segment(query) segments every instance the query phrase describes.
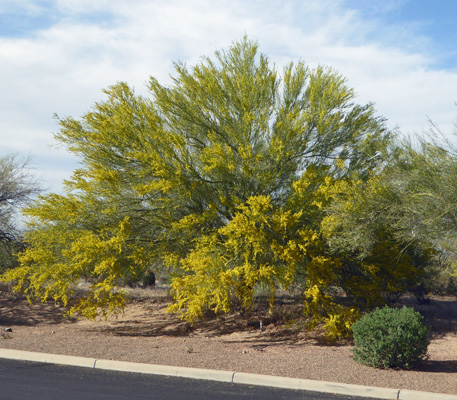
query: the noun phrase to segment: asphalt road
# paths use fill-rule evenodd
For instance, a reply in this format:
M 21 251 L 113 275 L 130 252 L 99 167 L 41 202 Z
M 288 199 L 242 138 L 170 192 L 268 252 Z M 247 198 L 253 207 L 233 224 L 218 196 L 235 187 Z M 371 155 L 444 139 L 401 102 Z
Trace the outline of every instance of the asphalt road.
M 93 399 L 101 400 L 105 399 L 116 400 L 120 399 L 139 400 L 145 399 L 162 400 L 186 399 L 225 400 L 251 399 L 274 400 L 284 399 L 292 400 L 371 400 L 366 398 L 347 396 L 322 394 L 318 393 L 264 387 L 160 376 L 107 371 L 94 369 L 73 367 L 0 359 L 0 400 L 60 400 Z

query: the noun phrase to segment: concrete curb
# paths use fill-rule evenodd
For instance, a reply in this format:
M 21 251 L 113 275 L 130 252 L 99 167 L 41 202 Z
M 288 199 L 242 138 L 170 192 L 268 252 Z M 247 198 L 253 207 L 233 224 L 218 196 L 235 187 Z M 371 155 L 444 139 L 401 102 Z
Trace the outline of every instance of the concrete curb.
M 96 359 L 90 358 L 71 356 L 52 354 L 46 353 L 42 353 L 23 351 L 8 349 L 0 349 L 0 358 L 28 361 L 73 366 L 80 367 L 93 368 L 95 367 Z
M 146 364 L 129 362 L 123 362 L 111 360 L 106 360 L 100 359 L 95 362 L 94 368 L 99 369 L 117 371 L 138 373 L 151 374 L 173 376 L 177 376 L 177 372 L 178 368 L 171 366 L 163 366 Z
M 312 391 L 326 393 L 348 395 L 379 399 L 398 400 L 398 396 L 399 390 L 364 386 L 340 383 L 291 378 L 263 375 L 236 372 L 233 379 L 233 383 L 256 385 L 290 389 Z
M 95 360 L 94 368 L 99 369 L 118 371 L 151 374 L 171 376 L 198 379 L 204 379 L 232 383 L 234 372 L 229 371 L 207 370 L 192 368 L 158 365 L 109 360 L 102 360 Z M 2 356 L 1 349 L 0 351 L 0 357 Z
M 405 390 L 401 390 L 399 400 L 453 400 L 457 399 L 457 396 L 453 395 L 445 394 L 441 394 L 431 393 L 416 391 Z
M 386 399 L 390 400 L 394 399 L 398 399 L 399 389 L 383 388 L 339 383 L 320 381 L 302 380 L 301 389 L 310 390 L 327 393 L 335 393 L 345 395 L 358 396 L 377 399 Z
M 210 370 L 193 368 L 158 365 L 70 356 L 44 353 L 40 353 L 0 348 L 0 358 L 45 363 L 127 372 L 149 374 L 172 376 L 185 378 L 200 379 L 232 383 L 274 387 L 287 389 L 302 390 L 347 395 L 389 400 L 457 400 L 457 395 L 442 394 L 396 389 L 381 388 L 340 383 L 272 376 L 229 371 Z

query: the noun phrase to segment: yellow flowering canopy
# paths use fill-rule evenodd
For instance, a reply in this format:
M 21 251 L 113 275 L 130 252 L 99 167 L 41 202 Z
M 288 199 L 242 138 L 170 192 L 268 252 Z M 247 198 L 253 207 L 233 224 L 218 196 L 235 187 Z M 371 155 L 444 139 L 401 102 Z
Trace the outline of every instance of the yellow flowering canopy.
M 258 49 L 258 45 L 245 37 L 226 50 L 216 52 L 214 58 L 205 57 L 193 68 L 176 62 L 176 73 L 170 86 L 163 86 L 154 77 L 149 80 L 150 97 L 138 96 L 123 82 L 106 89 L 107 100 L 97 104 L 80 119 L 59 119 L 61 129 L 55 138 L 80 158 L 81 166 L 65 184 L 65 195 L 50 194 L 39 198 L 25 213 L 30 219 L 26 240 L 29 246 L 19 257 L 22 266 L 7 273 L 5 279 L 13 280 L 32 297 L 67 301 L 72 289 L 83 278 L 92 284 L 89 295 L 73 308 L 92 318 L 101 310 L 111 312 L 123 305 L 123 292 L 118 288 L 123 279 L 139 277 L 146 268 L 156 267 L 167 268 L 173 275 L 171 289 L 176 302 L 169 308 L 189 320 L 201 317 L 206 309 L 227 312 L 236 298 L 246 308 L 250 306 L 255 286 L 262 283 L 270 288 L 270 308 L 273 304 L 275 289 L 299 284 L 317 299 L 318 290 L 337 284 L 342 261 L 332 255 L 321 233 L 321 225 L 335 185 L 351 179 L 366 180 L 379 164 L 378 154 L 390 137 L 381 118 L 377 117 L 371 104 L 359 105 L 354 102 L 355 94 L 341 75 L 326 67 L 309 68 L 302 62 L 287 64 L 281 74 Z

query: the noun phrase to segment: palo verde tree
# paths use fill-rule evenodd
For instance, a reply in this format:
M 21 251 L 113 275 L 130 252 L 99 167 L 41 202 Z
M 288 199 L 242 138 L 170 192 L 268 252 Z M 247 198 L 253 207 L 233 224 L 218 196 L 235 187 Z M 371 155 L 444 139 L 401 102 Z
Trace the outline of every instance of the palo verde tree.
M 206 309 L 228 311 L 235 300 L 249 308 L 255 286 L 261 283 L 271 288 L 270 305 L 273 306 L 275 287 L 288 287 L 300 279 L 305 290 L 315 293 L 320 284 L 332 282 L 338 262 L 327 255 L 325 242 L 320 233 L 324 206 L 330 197 L 324 191 L 335 182 L 351 178 L 366 179 L 380 164 L 381 154 L 390 136 L 371 104 L 359 105 L 354 102 L 355 94 L 338 73 L 324 66 L 311 69 L 301 62 L 287 65 L 281 76 L 264 54 L 259 54 L 257 44 L 245 38 L 193 67 L 175 63 L 176 73 L 170 86 L 161 85 L 154 77 L 149 82 L 150 98 L 138 96 L 123 82 L 106 89 L 107 100 L 97 104 L 79 120 L 68 118 L 59 120 L 61 129 L 55 138 L 79 157 L 82 166 L 66 184 L 66 195 L 44 195 L 26 211 L 30 219 L 27 250 L 20 255 L 21 267 L 9 273 L 4 279 L 17 279 L 19 289 L 26 283 L 29 296 L 66 301 L 73 285 L 83 277 L 92 281 L 91 292 L 74 308 L 89 317 L 95 316 L 99 307 L 108 312 L 123 305 L 123 292 L 116 286 L 120 278 L 139 275 L 147 265 L 158 263 L 173 271 L 172 292 L 176 301 L 170 308 L 190 320 L 201 317 Z

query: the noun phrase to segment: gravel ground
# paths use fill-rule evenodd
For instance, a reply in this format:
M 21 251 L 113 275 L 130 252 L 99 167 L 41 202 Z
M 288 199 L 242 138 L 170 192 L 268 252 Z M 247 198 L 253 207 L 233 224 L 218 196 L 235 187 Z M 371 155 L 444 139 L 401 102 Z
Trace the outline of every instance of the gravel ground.
M 25 300 L 0 295 L 0 341 L 0 347 L 23 350 L 137 362 L 246 372 L 297 378 L 453 394 L 457 394 L 457 298 L 436 298 L 421 309 L 431 329 L 432 335 L 428 360 L 423 362 L 413 371 L 376 369 L 358 364 L 353 360 L 351 343 L 332 345 L 324 344 L 317 333 L 305 333 L 295 325 L 277 321 L 266 325 L 263 331 L 259 330 L 258 319 L 239 314 L 210 319 L 197 323 L 192 327 L 173 316 L 165 313 L 167 298 L 158 288 L 150 291 L 151 295 L 136 296 L 123 315 L 111 320 L 98 322 L 63 318 L 61 308 L 49 303 L 30 306 Z M 13 332 L 5 332 L 5 328 L 11 328 Z

